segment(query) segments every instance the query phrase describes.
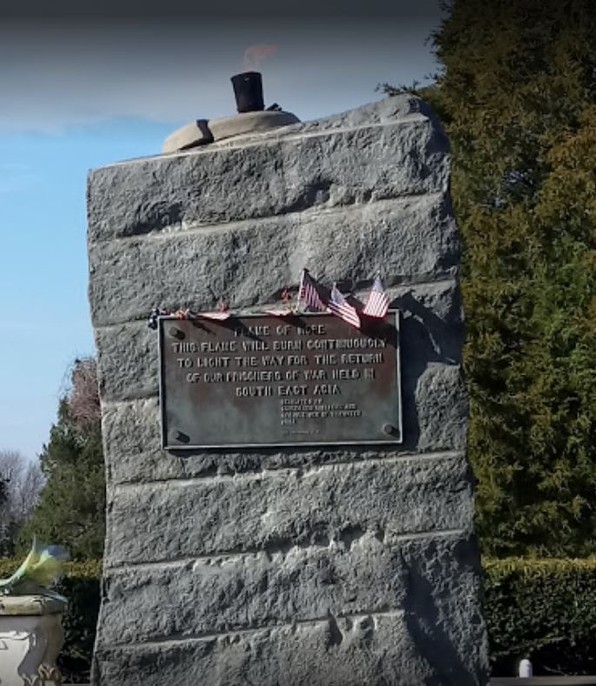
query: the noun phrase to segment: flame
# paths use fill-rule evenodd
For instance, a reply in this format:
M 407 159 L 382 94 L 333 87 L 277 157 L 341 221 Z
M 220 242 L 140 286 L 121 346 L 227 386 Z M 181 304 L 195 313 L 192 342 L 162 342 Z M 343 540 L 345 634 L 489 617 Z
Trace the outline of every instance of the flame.
M 244 71 L 256 71 L 262 61 L 277 51 L 277 46 L 270 44 L 258 44 L 249 46 L 245 51 L 244 56 Z

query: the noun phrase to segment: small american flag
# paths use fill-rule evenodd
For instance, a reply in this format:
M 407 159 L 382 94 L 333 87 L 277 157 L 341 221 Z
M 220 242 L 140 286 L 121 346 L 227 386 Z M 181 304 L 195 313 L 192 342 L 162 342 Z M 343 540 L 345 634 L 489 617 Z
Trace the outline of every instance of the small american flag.
M 364 309 L 362 313 L 371 317 L 381 318 L 385 317 L 389 308 L 389 299 L 385 292 L 381 281 L 379 277 L 376 277 L 373 283 L 371 291 Z
M 293 315 L 295 314 L 291 308 L 292 294 L 285 288 L 281 295 L 281 299 L 285 306 L 280 308 L 274 308 L 266 309 L 265 313 L 275 316 L 283 317 Z
M 321 294 L 319 286 L 315 280 L 310 275 L 306 269 L 303 270 L 298 297 L 298 306 L 302 303 L 308 308 L 318 311 L 326 312 L 326 306 L 325 299 Z
M 328 308 L 331 312 L 356 328 L 360 328 L 361 322 L 356 309 L 348 303 L 334 283 L 331 293 L 330 301 L 328 303 Z
M 201 313 L 201 316 L 208 319 L 219 321 L 223 321 L 228 319 L 231 315 L 229 311 L 229 307 L 226 303 L 220 302 L 216 312 Z
M 294 314 L 291 309 L 273 308 L 264 310 L 266 314 L 279 317 L 284 317 L 289 316 Z
M 231 316 L 229 312 L 217 311 L 219 312 L 214 312 L 200 313 L 200 316 L 211 320 L 222 321 L 227 320 Z

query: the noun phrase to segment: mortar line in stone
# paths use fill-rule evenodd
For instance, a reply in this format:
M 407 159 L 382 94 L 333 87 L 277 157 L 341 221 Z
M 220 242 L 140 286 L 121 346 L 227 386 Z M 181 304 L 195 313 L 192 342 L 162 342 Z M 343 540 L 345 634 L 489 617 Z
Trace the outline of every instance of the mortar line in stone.
M 332 615 L 309 619 L 299 619 L 290 623 L 266 624 L 252 627 L 191 634 L 175 634 L 161 638 L 157 637 L 147 641 L 127 643 L 113 643 L 120 648 L 127 649 L 142 647 L 177 645 L 181 643 L 211 640 L 222 637 L 252 634 L 263 631 L 280 630 L 290 630 L 295 627 L 314 627 L 327 624 Z M 368 618 L 383 618 L 404 617 L 406 611 L 399 609 L 392 610 L 334 614 L 333 618 L 337 620 L 345 620 L 356 621 Z
M 272 552 L 262 548 L 254 548 L 243 551 L 225 552 L 225 551 L 182 558 L 140 562 L 129 562 L 111 565 L 106 562 L 104 570 L 105 574 L 120 573 L 130 570 L 139 571 L 149 571 L 157 569 L 172 569 L 190 567 L 204 563 L 224 562 L 236 559 L 240 560 L 261 555 L 276 555 L 277 551 Z M 470 532 L 465 528 L 455 528 L 457 529 L 429 530 L 392 535 L 388 536 L 389 541 L 383 545 L 388 549 L 399 543 L 419 540 L 468 536 Z M 327 549 L 334 547 L 342 547 L 337 543 L 332 541 L 329 545 L 293 545 L 283 554 L 284 558 L 292 550 L 297 549 L 311 551 Z
M 392 301 L 391 294 L 410 287 L 429 286 L 447 287 L 451 286 L 455 288 L 459 285 L 458 280 L 455 276 L 446 277 L 440 274 L 436 280 L 432 280 L 417 282 L 406 282 L 397 284 L 390 286 L 385 286 L 385 291 Z M 142 325 L 142 328 L 147 328 L 147 317 L 136 319 L 128 319 L 118 323 L 99 324 L 94 327 L 97 330 L 106 330 L 108 333 L 110 329 L 119 327 L 135 329 Z M 276 302 L 270 302 L 255 308 L 247 308 L 246 314 L 257 314 L 262 313 L 265 308 L 270 307 Z M 157 392 L 152 392 L 144 395 L 133 398 L 127 400 L 144 399 L 157 396 Z M 363 288 L 354 291 L 354 296 L 368 294 L 370 288 Z
M 171 485 L 177 488 L 185 488 L 206 483 L 215 484 L 239 481 L 257 481 L 266 478 L 284 478 L 291 474 L 302 472 L 302 480 L 320 472 L 330 471 L 336 467 L 347 466 L 352 466 L 358 469 L 365 469 L 371 466 L 382 466 L 411 461 L 455 460 L 464 456 L 464 451 L 450 450 L 452 451 L 438 451 L 423 453 L 402 453 L 386 457 L 363 458 L 358 460 L 346 459 L 319 465 L 302 465 L 283 467 L 272 469 L 265 469 L 255 472 L 199 476 L 184 479 L 175 477 L 141 482 L 121 482 L 112 484 L 113 490 L 142 490 L 148 487 L 167 485 Z
M 234 143 L 225 144 L 225 139 L 219 142 L 183 151 L 150 155 L 112 163 L 101 167 L 91 173 L 98 171 L 152 161 L 189 157 L 199 154 L 204 155 L 213 152 L 241 149 L 265 144 L 271 146 L 284 142 L 327 136 L 339 133 L 348 133 L 354 131 L 381 128 L 386 128 L 402 123 L 406 124 L 424 122 L 430 122 L 430 118 L 420 112 L 412 112 L 391 120 L 362 125 L 320 129 L 312 131 L 297 131 L 284 135 L 268 133 L 264 133 L 262 138 L 245 139 L 243 143 L 240 139 Z M 296 126 L 313 124 L 316 120 L 298 123 Z
M 169 225 L 156 232 L 152 232 L 113 237 L 102 240 L 95 240 L 91 242 L 91 247 L 108 244 L 142 240 L 157 241 L 178 238 L 182 235 L 191 236 L 199 233 L 207 236 L 227 231 L 243 231 L 254 227 L 255 223 L 272 224 L 282 218 L 300 216 L 313 217 L 345 214 L 366 208 L 396 204 L 415 203 L 427 198 L 437 200 L 446 195 L 446 189 L 413 193 L 363 202 L 354 202 L 332 207 L 317 205 L 305 209 L 255 217 L 227 222 L 193 222 Z M 182 228 L 170 228 L 179 226 Z

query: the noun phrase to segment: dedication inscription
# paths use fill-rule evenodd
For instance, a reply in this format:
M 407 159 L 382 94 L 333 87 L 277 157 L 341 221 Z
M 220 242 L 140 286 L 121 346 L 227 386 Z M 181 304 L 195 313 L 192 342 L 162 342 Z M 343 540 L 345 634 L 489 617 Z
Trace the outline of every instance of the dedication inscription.
M 163 448 L 168 449 L 257 446 L 392 443 L 401 443 L 402 426 L 399 369 L 399 313 L 391 310 L 384 320 L 367 320 L 359 331 L 332 314 L 302 314 L 283 318 L 265 315 L 247 315 L 216 322 L 202 317 L 187 320 L 165 317 L 159 318 L 160 384 Z

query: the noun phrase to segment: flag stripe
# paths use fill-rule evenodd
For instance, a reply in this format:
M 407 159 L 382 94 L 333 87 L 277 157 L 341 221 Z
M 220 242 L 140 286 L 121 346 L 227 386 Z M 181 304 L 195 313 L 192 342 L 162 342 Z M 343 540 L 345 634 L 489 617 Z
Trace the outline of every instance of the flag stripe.
M 350 307 L 346 308 L 342 306 L 338 306 L 333 303 L 329 303 L 328 307 L 329 311 L 348 323 L 360 329 L 360 320 L 357 314 L 354 309 Z
M 285 309 L 267 309 L 269 310 L 265 310 L 265 313 L 273 316 L 277 316 L 282 317 L 291 315 L 295 314 L 291 311 L 293 310 Z
M 306 306 L 319 311 L 325 311 L 326 307 L 322 297 L 319 292 L 316 282 L 310 276 L 306 270 L 304 270 L 298 296 L 298 303 L 303 302 Z
M 329 311 L 356 328 L 360 328 L 361 323 L 356 309 L 347 302 L 336 286 L 333 286 L 331 293 L 331 298 L 327 305 Z
M 373 317 L 382 318 L 386 315 L 389 308 L 389 299 L 384 290 L 380 278 L 377 277 L 374 282 L 366 304 L 364 309 L 363 314 Z
M 227 312 L 211 312 L 209 313 L 200 313 L 200 317 L 201 316 L 208 319 L 222 321 L 228 319 L 231 315 Z

